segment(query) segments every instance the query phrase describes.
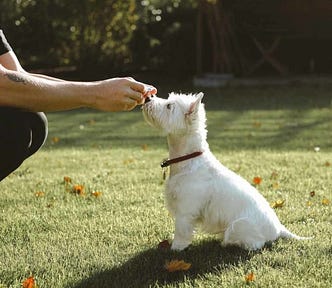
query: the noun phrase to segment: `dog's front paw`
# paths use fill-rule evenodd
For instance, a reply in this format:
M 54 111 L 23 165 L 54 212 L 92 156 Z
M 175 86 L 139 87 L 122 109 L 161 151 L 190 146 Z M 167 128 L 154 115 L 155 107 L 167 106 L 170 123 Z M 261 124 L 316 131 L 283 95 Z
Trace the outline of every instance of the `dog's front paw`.
M 190 244 L 191 243 L 185 242 L 173 241 L 172 245 L 171 246 L 171 250 L 180 251 L 181 251 L 187 248 Z

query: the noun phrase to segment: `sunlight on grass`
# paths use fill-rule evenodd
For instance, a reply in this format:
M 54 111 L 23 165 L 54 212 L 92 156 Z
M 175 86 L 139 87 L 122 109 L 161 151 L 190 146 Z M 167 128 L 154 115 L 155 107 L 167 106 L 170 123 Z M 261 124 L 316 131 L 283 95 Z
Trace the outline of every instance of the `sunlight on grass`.
M 275 94 L 262 108 L 249 101 L 240 110 L 234 105 L 240 100 L 233 94 L 241 91 L 225 91 L 226 95 L 214 98 L 206 97 L 207 107 L 216 107 L 208 111 L 209 142 L 212 150 L 221 162 L 257 186 L 270 203 L 280 200 L 285 201 L 276 211 L 280 219 L 291 231 L 302 236 L 315 236 L 311 241 L 294 241 L 280 240 L 260 252 L 250 253 L 234 247 L 222 248 L 217 237 L 197 234 L 193 244 L 187 251 L 177 253 L 157 248 L 161 241 L 172 238 L 173 222 L 164 206 L 162 173 L 158 163 L 167 156 L 166 141 L 144 123 L 141 113 L 101 113 L 87 110 L 50 114 L 50 135 L 46 146 L 0 184 L 0 284 L 1 288 L 22 287 L 22 282 L 32 275 L 39 287 L 244 287 L 248 286 L 267 287 L 327 287 L 332 281 L 330 270 L 332 250 L 331 246 L 332 156 L 332 112 L 329 106 L 317 105 L 310 108 L 309 100 L 296 108 L 292 107 L 294 99 L 288 104 L 292 109 L 286 109 Z M 165 268 L 165 263 L 175 259 L 182 260 L 192 265 L 188 271 L 170 273 Z M 73 185 L 81 185 L 84 189 L 83 193 L 72 193 Z M 267 91 L 255 91 L 259 100 Z M 296 97 L 295 89 L 290 89 L 291 97 Z M 253 277 L 248 283 L 245 278 L 252 273 Z M 317 103 L 324 103 L 325 99 L 317 99 Z M 223 110 L 221 100 L 225 105 Z

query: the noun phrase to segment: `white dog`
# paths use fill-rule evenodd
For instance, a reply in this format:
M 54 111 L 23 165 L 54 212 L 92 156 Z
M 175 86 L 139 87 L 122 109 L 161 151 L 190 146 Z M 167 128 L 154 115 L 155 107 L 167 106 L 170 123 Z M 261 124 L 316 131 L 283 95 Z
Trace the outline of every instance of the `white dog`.
M 249 250 L 261 249 L 267 241 L 274 241 L 279 237 L 301 239 L 307 239 L 293 234 L 281 224 L 273 209 L 260 193 L 248 182 L 222 165 L 213 155 L 206 140 L 207 135 L 205 110 L 201 100 L 204 94 L 188 95 L 171 93 L 168 99 L 163 99 L 153 96 L 147 99 L 143 107 L 143 113 L 146 121 L 166 134 L 169 147 L 169 160 L 163 162 L 161 167 L 170 166 L 170 176 L 166 185 L 165 195 L 167 208 L 175 219 L 175 233 L 171 248 L 175 250 L 182 250 L 191 244 L 195 226 L 200 225 L 204 232 L 223 234 L 223 244 L 235 244 Z

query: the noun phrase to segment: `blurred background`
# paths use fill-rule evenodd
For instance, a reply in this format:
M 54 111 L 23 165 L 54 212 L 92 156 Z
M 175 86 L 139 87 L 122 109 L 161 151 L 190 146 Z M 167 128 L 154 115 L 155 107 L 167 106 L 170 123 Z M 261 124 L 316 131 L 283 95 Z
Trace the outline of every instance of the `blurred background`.
M 296 75 L 327 75 L 332 73 L 332 1 L 328 0 L 70 0 L 0 0 L 0 25 L 26 70 L 71 78 L 94 79 L 125 75 L 148 79 L 169 78 L 175 81 L 194 80 L 195 85 L 218 86 L 226 79 L 269 76 L 278 77 L 286 77 Z

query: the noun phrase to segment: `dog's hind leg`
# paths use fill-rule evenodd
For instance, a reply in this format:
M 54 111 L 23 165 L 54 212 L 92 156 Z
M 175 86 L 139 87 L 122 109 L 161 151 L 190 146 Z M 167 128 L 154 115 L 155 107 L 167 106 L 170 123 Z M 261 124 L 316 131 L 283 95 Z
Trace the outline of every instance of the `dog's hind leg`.
M 247 218 L 240 218 L 231 223 L 231 225 L 225 230 L 223 245 L 237 245 L 242 247 L 248 250 L 254 250 L 261 249 L 264 245 L 266 241 L 264 236 L 262 235 L 257 226 L 252 224 Z
M 187 215 L 177 215 L 175 219 L 175 232 L 174 237 L 171 248 L 173 250 L 182 250 L 186 248 L 191 244 L 193 236 L 193 232 L 194 228 L 193 224 L 192 217 L 191 217 Z

